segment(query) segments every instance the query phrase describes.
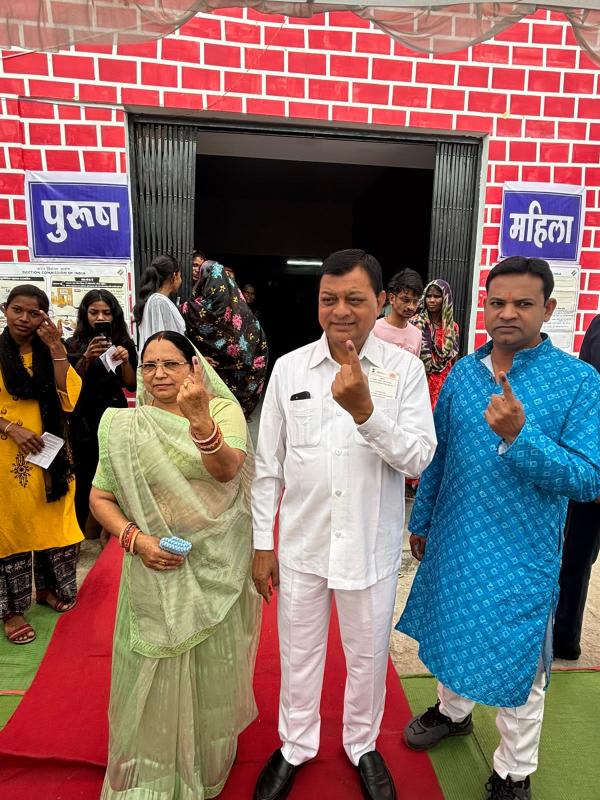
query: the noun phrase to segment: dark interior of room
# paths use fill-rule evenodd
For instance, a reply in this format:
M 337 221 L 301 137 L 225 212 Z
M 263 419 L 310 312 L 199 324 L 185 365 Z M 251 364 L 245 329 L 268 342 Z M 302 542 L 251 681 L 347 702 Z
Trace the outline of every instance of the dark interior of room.
M 261 321 L 269 339 L 271 364 L 280 355 L 320 336 L 316 310 L 317 284 L 316 269 L 295 268 L 285 264 L 289 258 L 322 259 L 335 250 L 350 247 L 360 247 L 375 255 L 381 261 L 385 281 L 403 267 L 413 267 L 426 278 L 433 176 L 432 170 L 331 163 L 198 155 L 196 173 L 195 246 L 212 258 L 234 269 L 239 287 L 250 281 L 256 288 L 256 303 Z

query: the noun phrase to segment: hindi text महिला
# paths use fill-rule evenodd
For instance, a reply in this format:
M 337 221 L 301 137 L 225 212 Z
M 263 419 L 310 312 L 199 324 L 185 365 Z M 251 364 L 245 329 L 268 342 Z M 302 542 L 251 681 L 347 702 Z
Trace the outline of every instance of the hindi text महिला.
M 541 248 L 546 240 L 552 243 L 559 243 L 564 241 L 568 245 L 571 241 L 572 228 L 574 220 L 574 216 L 567 216 L 543 214 L 539 201 L 533 200 L 530 204 L 527 213 L 513 213 L 509 214 L 512 224 L 509 230 L 509 238 L 518 241 L 533 242 L 536 247 Z

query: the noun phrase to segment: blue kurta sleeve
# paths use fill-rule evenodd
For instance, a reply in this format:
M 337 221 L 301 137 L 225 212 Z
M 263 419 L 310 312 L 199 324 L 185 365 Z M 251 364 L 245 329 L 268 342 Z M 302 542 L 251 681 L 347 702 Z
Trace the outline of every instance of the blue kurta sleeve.
M 523 428 L 513 443 L 499 455 L 520 477 L 530 481 L 543 490 L 568 497 L 579 502 L 589 502 L 600 496 L 600 377 L 587 369 L 567 416 L 558 441 L 551 439 L 536 425 L 527 420 Z
M 424 537 L 428 535 L 432 517 L 445 468 L 447 444 L 449 435 L 452 394 L 457 381 L 456 377 L 457 367 L 455 366 L 446 379 L 438 399 L 434 413 L 434 421 L 437 439 L 437 448 L 431 464 L 423 473 L 420 480 L 414 505 L 408 526 L 410 533 Z

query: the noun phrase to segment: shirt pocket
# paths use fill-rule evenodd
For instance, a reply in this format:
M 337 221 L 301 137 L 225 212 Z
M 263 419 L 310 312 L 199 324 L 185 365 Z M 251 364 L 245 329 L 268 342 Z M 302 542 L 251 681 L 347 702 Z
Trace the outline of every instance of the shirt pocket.
M 291 401 L 288 406 L 287 425 L 287 434 L 289 442 L 292 447 L 316 447 L 320 442 L 321 437 L 322 405 L 321 401 L 316 399 Z

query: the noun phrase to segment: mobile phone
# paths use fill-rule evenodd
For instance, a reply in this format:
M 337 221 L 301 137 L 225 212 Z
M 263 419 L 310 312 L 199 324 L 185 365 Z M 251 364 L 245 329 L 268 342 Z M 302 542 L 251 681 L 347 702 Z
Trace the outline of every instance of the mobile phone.
M 310 392 L 306 391 L 303 391 L 298 393 L 291 395 L 290 400 L 291 401 L 310 399 Z
M 112 330 L 112 326 L 111 322 L 105 321 L 98 321 L 94 323 L 94 332 L 96 336 L 101 336 L 105 338 L 110 341 L 111 337 Z

